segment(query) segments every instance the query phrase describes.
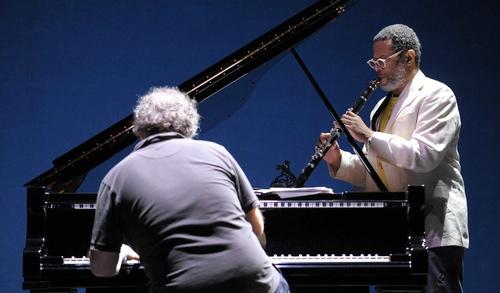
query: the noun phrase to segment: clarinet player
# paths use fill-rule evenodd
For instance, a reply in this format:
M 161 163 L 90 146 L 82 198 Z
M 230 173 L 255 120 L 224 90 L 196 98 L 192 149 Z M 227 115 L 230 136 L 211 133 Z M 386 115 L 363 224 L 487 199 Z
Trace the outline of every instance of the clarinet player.
M 400 24 L 384 27 L 373 39 L 373 58 L 367 61 L 380 80 L 380 88 L 387 92 L 387 96 L 380 100 L 372 111 L 369 127 L 355 112 L 347 111 L 342 117 L 342 121 L 355 139 L 363 145 L 368 158 L 389 191 L 405 191 L 408 185 L 425 185 L 426 198 L 425 209 L 425 232 L 429 258 L 427 292 L 463 292 L 463 263 L 464 251 L 469 245 L 469 237 L 467 223 L 467 203 L 457 147 L 461 124 L 459 111 L 454 93 L 447 85 L 428 77 L 420 70 L 421 60 L 421 47 L 418 37 L 410 27 Z M 377 187 L 365 170 L 357 156 L 342 150 L 336 142 L 323 157 L 327 164 L 331 177 L 348 182 L 367 191 L 376 191 Z M 330 133 L 321 133 L 320 142 L 325 143 L 329 137 Z

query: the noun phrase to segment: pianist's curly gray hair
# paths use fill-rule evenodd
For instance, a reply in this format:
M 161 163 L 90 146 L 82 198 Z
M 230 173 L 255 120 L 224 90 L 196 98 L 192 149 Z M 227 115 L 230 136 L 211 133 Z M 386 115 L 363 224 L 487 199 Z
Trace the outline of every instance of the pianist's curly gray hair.
M 197 111 L 196 101 L 192 99 L 175 87 L 153 87 L 144 95 L 139 98 L 134 113 L 134 124 L 133 131 L 140 139 L 157 133 L 175 131 L 189 138 L 196 136 L 199 128 L 199 121 L 200 117 Z
M 386 27 L 376 34 L 373 40 L 374 42 L 380 40 L 385 40 L 389 39 L 392 40 L 393 48 L 394 52 L 397 52 L 401 50 L 406 50 L 413 49 L 416 53 L 415 62 L 417 67 L 420 67 L 421 61 L 421 45 L 419 40 L 416 34 L 413 29 L 405 25 L 401 24 L 394 24 Z

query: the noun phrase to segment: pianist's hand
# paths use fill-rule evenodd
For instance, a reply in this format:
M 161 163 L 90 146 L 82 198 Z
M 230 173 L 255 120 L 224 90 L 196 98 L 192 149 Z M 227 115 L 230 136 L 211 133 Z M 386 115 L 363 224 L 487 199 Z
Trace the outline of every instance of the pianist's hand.
M 125 260 L 140 260 L 140 256 L 130 247 L 128 245 L 122 244 L 120 251 L 120 259 Z

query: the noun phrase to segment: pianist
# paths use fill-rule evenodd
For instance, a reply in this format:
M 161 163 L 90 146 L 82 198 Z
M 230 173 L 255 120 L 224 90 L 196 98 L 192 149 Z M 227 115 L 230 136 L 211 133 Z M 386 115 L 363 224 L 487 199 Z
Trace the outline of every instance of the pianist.
M 224 147 L 211 142 L 191 139 L 197 134 L 199 117 L 195 102 L 176 88 L 163 87 L 152 89 L 138 100 L 134 113 L 134 132 L 140 139 L 133 152 L 115 166 L 104 178 L 99 189 L 90 251 L 91 269 L 96 276 L 108 277 L 117 273 L 121 264 L 120 247 L 125 243 L 137 252 L 150 280 L 152 292 L 257 292 L 274 293 L 289 292 L 288 284 L 273 266 L 257 239 L 263 234 L 263 219 L 258 207 L 258 201 L 247 178 L 237 163 Z
M 359 116 L 350 111 L 343 115 L 342 121 L 356 140 L 365 144 L 365 152 L 389 191 L 405 191 L 408 185 L 425 185 L 426 193 L 425 220 L 426 243 L 429 249 L 429 268 L 427 292 L 462 292 L 464 250 L 469 244 L 467 224 L 467 209 L 464 182 L 460 173 L 459 155 L 457 150 L 461 121 L 456 99 L 451 89 L 442 83 L 426 77 L 420 69 L 421 56 L 420 43 L 414 31 L 405 25 L 391 25 L 381 30 L 373 39 L 373 58 L 367 62 L 380 79 L 380 87 L 389 94 L 377 104 L 371 115 L 371 128 L 366 125 Z M 340 150 L 336 144 L 324 157 L 332 176 L 369 190 L 376 190 L 375 185 L 356 156 Z M 323 141 L 327 140 L 329 134 L 324 133 L 319 137 Z

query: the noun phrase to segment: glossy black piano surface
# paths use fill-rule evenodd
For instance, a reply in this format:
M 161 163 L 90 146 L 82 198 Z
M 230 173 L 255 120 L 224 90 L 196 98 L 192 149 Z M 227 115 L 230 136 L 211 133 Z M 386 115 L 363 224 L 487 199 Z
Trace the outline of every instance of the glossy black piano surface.
M 422 248 L 423 232 L 423 220 L 422 207 L 424 194 L 421 187 L 411 187 L 407 193 L 343 193 L 340 199 L 329 199 L 261 200 L 260 206 L 264 214 L 267 240 L 266 251 L 293 287 L 313 286 L 380 285 L 388 286 L 411 285 L 421 285 L 425 283 L 426 263 L 426 251 Z M 28 195 L 29 212 L 28 225 L 37 230 L 30 230 L 32 242 L 38 239 L 41 251 L 25 251 L 24 266 L 25 288 L 34 291 L 44 288 L 91 288 L 128 286 L 140 288 L 148 282 L 140 264 L 125 265 L 119 276 L 112 278 L 96 278 L 90 272 L 86 256 L 89 246 L 95 206 L 95 194 L 61 193 L 51 193 L 42 188 L 30 188 Z

